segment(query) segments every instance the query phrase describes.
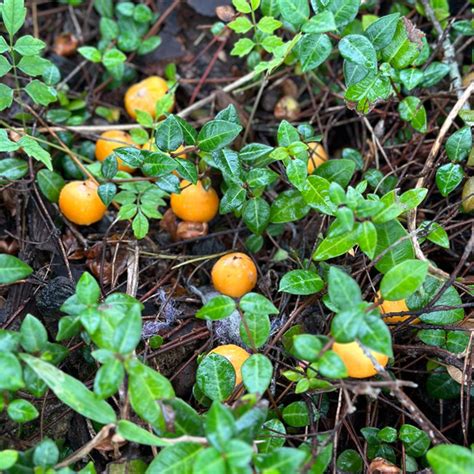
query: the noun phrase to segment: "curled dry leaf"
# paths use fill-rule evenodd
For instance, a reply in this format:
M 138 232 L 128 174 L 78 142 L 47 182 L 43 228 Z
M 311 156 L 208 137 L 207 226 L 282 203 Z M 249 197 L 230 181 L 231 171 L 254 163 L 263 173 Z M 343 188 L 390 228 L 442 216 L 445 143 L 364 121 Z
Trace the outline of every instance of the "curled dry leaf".
M 463 371 L 458 368 L 451 365 L 447 367 L 447 371 L 451 378 L 461 385 L 462 384 L 466 385 L 468 381 L 467 373 L 463 373 Z M 474 318 L 469 318 L 462 323 L 461 326 L 470 329 L 474 329 Z M 471 371 L 474 366 L 474 352 L 471 348 Z
M 274 115 L 276 119 L 281 120 L 295 121 L 298 117 L 300 112 L 300 108 L 299 104 L 297 100 L 290 96 L 284 96 L 276 103 L 274 110 Z
M 388 461 L 380 457 L 373 459 L 373 460 L 369 466 L 368 470 L 368 474 L 401 474 L 402 470 L 397 466 Z
M 120 241 L 120 235 L 116 235 L 111 237 L 112 240 L 117 240 L 117 244 L 108 244 L 105 257 L 103 261 L 103 268 L 101 267 L 102 263 L 102 256 L 103 242 L 99 242 L 97 243 L 89 249 L 85 251 L 86 261 L 86 265 L 96 278 L 101 278 L 104 285 L 114 284 L 118 277 L 126 271 L 128 254 L 126 247 L 122 244 L 117 250 L 116 246 Z
M 295 98 L 295 99 L 299 96 L 298 87 L 294 81 L 290 79 L 285 79 L 282 84 L 282 90 L 285 96 L 289 96 Z
M 160 228 L 169 233 L 172 239 L 172 240 L 176 240 L 178 223 L 176 215 L 175 215 L 170 207 L 164 214 L 160 222 Z
M 64 33 L 59 35 L 55 39 L 53 49 L 56 54 L 60 56 L 65 56 L 65 57 L 73 55 L 76 51 L 78 46 L 78 40 L 73 34 L 69 33 Z
M 3 239 L 5 240 L 0 240 L 0 253 L 4 253 L 12 255 L 16 255 L 19 249 L 19 246 L 17 241 L 12 239 Z
M 178 224 L 176 234 L 176 240 L 187 240 L 207 235 L 208 233 L 208 223 L 192 222 L 183 221 Z
M 227 23 L 228 22 L 232 21 L 234 18 L 236 13 L 233 7 L 229 5 L 222 5 L 216 7 L 216 16 L 222 21 Z
M 71 231 L 69 228 L 64 233 L 62 237 L 62 241 L 67 254 L 68 260 L 80 260 L 85 257 L 84 248 L 78 240 Z

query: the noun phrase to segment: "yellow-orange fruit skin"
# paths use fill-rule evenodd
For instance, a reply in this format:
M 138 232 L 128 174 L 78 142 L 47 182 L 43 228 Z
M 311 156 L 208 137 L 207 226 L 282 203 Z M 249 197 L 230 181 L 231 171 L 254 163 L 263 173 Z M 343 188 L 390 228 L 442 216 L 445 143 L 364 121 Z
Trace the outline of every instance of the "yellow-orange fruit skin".
M 365 354 L 357 342 L 354 341 L 349 343 L 340 343 L 334 342 L 333 345 L 332 350 L 338 354 L 343 361 L 347 369 L 349 377 L 356 378 L 364 378 L 371 377 L 377 374 L 377 371 L 369 358 Z M 388 360 L 387 356 L 374 351 L 370 351 L 375 360 L 383 367 L 387 366 Z
M 231 363 L 234 368 L 236 374 L 236 378 L 235 385 L 239 385 L 242 381 L 242 377 L 241 370 L 243 364 L 250 356 L 250 354 L 242 348 L 236 345 L 232 344 L 218 346 L 209 352 L 211 353 L 215 353 L 220 355 L 224 357 Z
M 382 314 L 394 313 L 399 312 L 409 311 L 405 300 L 401 300 L 393 301 L 384 300 L 382 304 L 379 307 Z M 411 317 L 409 314 L 404 316 L 398 316 L 384 317 L 384 322 L 394 324 L 405 321 Z M 381 298 L 380 292 L 378 292 L 375 302 L 379 301 Z M 419 319 L 415 319 L 412 323 L 415 324 L 419 322 Z
M 328 156 L 326 151 L 320 143 L 316 142 L 308 142 L 308 156 L 309 154 L 308 162 L 308 166 L 307 168 L 308 174 L 312 174 L 315 169 L 328 160 Z
M 216 191 L 210 187 L 207 191 L 199 180 L 195 185 L 186 180 L 183 180 L 180 185 L 181 189 L 181 194 L 171 194 L 170 202 L 172 210 L 177 217 L 185 221 L 198 222 L 208 222 L 214 218 L 218 211 L 219 207 L 219 199 Z
M 60 192 L 59 201 L 59 207 L 64 216 L 70 221 L 79 225 L 90 225 L 101 220 L 106 213 L 106 207 L 101 200 L 97 191 L 98 187 L 97 184 L 90 180 L 85 181 L 73 181 L 65 185 Z
M 167 83 L 164 79 L 158 76 L 151 76 L 131 86 L 126 93 L 124 99 L 125 108 L 128 114 L 132 119 L 136 119 L 137 115 L 137 110 L 147 112 L 154 118 L 156 118 L 156 113 L 155 108 L 157 101 L 161 99 L 169 90 Z M 172 111 L 174 104 L 169 108 L 169 112 Z
M 137 147 L 129 134 L 123 131 L 111 130 L 102 133 L 99 140 L 97 141 L 95 151 L 95 156 L 98 161 L 104 161 L 115 149 L 130 146 Z M 118 158 L 118 169 L 122 171 L 131 172 L 135 169 L 124 164 L 122 160 Z
M 218 260 L 213 266 L 211 274 L 213 285 L 217 291 L 230 297 L 239 298 L 249 292 L 255 287 L 257 280 L 257 269 L 253 261 L 250 257 L 243 253 L 236 252 L 225 255 Z

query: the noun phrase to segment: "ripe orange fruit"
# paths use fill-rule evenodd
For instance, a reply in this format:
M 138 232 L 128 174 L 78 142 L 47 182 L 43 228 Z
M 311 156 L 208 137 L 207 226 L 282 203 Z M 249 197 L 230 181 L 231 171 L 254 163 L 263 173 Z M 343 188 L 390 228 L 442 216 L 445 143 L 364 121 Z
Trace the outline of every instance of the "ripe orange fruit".
M 168 86 L 165 80 L 157 76 L 150 76 L 142 81 L 131 86 L 127 91 L 124 98 L 125 108 L 131 118 L 136 119 L 136 111 L 139 110 L 148 112 L 154 119 L 156 114 L 155 109 L 156 104 L 169 90 Z M 173 109 L 174 104 L 170 107 L 169 112 Z
M 217 347 L 210 351 L 210 353 L 215 353 L 220 355 L 224 357 L 231 363 L 234 368 L 236 374 L 236 378 L 235 385 L 239 385 L 242 381 L 241 368 L 243 364 L 250 356 L 250 354 L 242 348 L 238 346 L 233 344 L 223 345 Z
M 109 131 L 103 132 L 100 139 L 96 143 L 95 154 L 97 161 L 104 161 L 115 149 L 123 147 L 136 146 L 131 137 L 127 132 L 113 130 Z M 122 171 L 130 172 L 135 169 L 124 164 L 122 160 L 118 159 L 118 169 Z
M 213 266 L 211 274 L 213 284 L 216 290 L 223 294 L 231 297 L 238 298 L 249 292 L 255 287 L 257 280 L 257 269 L 252 259 L 244 253 L 235 252 L 222 256 Z
M 326 151 L 320 143 L 316 142 L 307 142 L 308 148 L 308 155 L 309 153 L 307 172 L 308 170 L 308 174 L 312 174 L 315 169 L 328 160 L 328 156 Z
M 403 298 L 403 300 L 392 301 L 384 300 L 382 304 L 379 307 L 382 314 L 393 313 L 397 312 L 410 311 L 406 304 L 406 302 Z M 402 322 L 411 317 L 409 314 L 404 316 L 393 316 L 384 318 L 384 322 L 391 323 L 397 323 Z M 380 292 L 378 292 L 375 302 L 379 301 L 381 297 Z M 412 323 L 418 323 L 420 319 L 415 319 Z
M 73 181 L 65 185 L 60 192 L 59 201 L 59 207 L 64 216 L 73 223 L 80 225 L 88 225 L 100 221 L 103 217 L 106 211 L 106 207 L 100 198 L 97 191 L 98 185 L 91 180 L 84 181 Z
M 197 184 L 193 184 L 186 180 L 183 180 L 180 185 L 181 189 L 181 194 L 171 194 L 170 204 L 173 211 L 176 216 L 185 221 L 200 222 L 208 222 L 214 218 L 218 211 L 219 207 L 219 199 L 217 193 L 211 186 L 207 191 L 199 180 Z
M 377 371 L 372 362 L 365 354 L 357 342 L 355 341 L 348 343 L 340 343 L 334 342 L 333 345 L 332 350 L 340 356 L 346 366 L 349 376 L 355 378 L 363 378 L 370 377 L 376 374 Z M 371 350 L 370 352 L 376 361 L 383 367 L 385 367 L 388 361 L 388 356 L 382 354 Z

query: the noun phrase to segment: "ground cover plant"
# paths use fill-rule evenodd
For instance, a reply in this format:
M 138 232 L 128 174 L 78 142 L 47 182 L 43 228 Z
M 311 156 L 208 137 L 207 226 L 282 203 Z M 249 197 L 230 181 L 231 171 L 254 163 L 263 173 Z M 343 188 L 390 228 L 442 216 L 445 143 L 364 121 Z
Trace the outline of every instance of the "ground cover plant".
M 0 5 L 0 454 L 0 473 L 85 473 L 106 472 L 218 474 L 276 473 L 473 473 L 472 408 L 474 192 L 471 95 L 474 88 L 471 54 L 473 31 L 469 1 L 260 0 L 135 2 L 106 0 L 39 2 L 4 0 Z

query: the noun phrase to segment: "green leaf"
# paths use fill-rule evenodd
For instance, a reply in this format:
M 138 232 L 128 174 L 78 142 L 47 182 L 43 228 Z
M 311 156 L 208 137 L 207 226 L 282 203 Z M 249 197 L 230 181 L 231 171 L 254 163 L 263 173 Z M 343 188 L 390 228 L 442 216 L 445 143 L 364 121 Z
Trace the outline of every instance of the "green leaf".
M 99 285 L 93 276 L 89 272 L 84 272 L 81 276 L 77 284 L 76 289 L 76 295 L 79 302 L 85 305 L 93 305 L 97 303 L 99 299 L 101 294 Z
M 272 379 L 273 369 L 271 361 L 264 354 L 253 354 L 246 360 L 242 366 L 242 374 L 243 384 L 249 393 L 254 393 L 263 394 L 270 384 Z
M 33 269 L 28 265 L 16 257 L 6 254 L 0 254 L 0 284 L 8 284 L 13 283 L 26 277 L 32 273 Z
M 470 474 L 472 471 L 472 467 L 474 464 L 474 455 L 472 451 L 464 447 L 460 446 L 444 444 L 440 444 L 432 448 L 427 452 L 426 457 L 435 474 Z
M 240 34 L 244 34 L 251 30 L 253 26 L 251 21 L 245 16 L 239 16 L 234 20 L 229 23 L 228 22 L 228 27 L 235 32 Z
M 370 41 L 364 36 L 356 34 L 351 34 L 342 38 L 338 46 L 340 52 L 343 57 L 355 64 L 360 65 L 369 70 L 375 70 L 377 66 L 377 54 L 374 47 Z
M 425 330 L 418 330 L 417 336 L 420 340 L 426 344 L 435 346 L 439 347 L 443 347 L 446 343 L 446 331 L 442 330 L 432 330 L 429 329 Z
M 18 459 L 19 455 L 18 451 L 8 449 L 0 451 L 0 470 L 5 471 L 9 469 L 15 465 Z
M 450 70 L 450 65 L 443 63 L 434 61 L 425 68 L 423 76 L 422 86 L 426 88 L 431 87 L 435 85 L 448 74 Z
M 227 442 L 234 436 L 236 431 L 235 420 L 230 409 L 226 407 L 218 401 L 213 401 L 211 407 L 207 413 L 205 420 L 205 429 L 207 437 L 211 445 L 220 450 L 224 448 Z
M 155 140 L 157 147 L 163 151 L 168 152 L 173 152 L 183 143 L 184 139 L 182 130 L 179 124 L 175 119 L 174 115 L 169 115 L 166 119 L 160 122 L 156 130 L 155 136 Z
M 20 332 L 20 343 L 24 350 L 31 353 L 39 353 L 44 349 L 48 341 L 48 337 L 47 332 L 43 324 L 37 318 L 30 314 L 27 314 L 21 325 Z
M 235 139 L 242 129 L 241 126 L 234 123 L 223 120 L 213 120 L 206 123 L 198 134 L 197 143 L 200 150 L 210 152 L 222 148 L 230 143 Z
M 391 96 L 393 92 L 391 84 L 388 78 L 379 74 L 373 74 L 369 73 L 361 80 L 350 85 L 347 89 L 344 96 L 348 106 L 351 109 L 355 109 L 357 112 L 365 114 L 369 112 L 379 102 L 385 100 Z
M 274 31 L 282 26 L 282 23 L 271 16 L 264 16 L 259 20 L 257 24 L 257 28 L 261 31 L 268 34 L 272 34 Z
M 275 223 L 283 223 L 295 221 L 301 219 L 309 212 L 309 208 L 306 204 L 301 193 L 296 190 L 288 190 L 280 193 L 271 205 L 270 222 Z
M 446 151 L 449 159 L 453 162 L 461 162 L 467 158 L 472 147 L 472 133 L 470 127 L 463 127 L 451 135 L 448 139 L 445 146 Z
M 302 28 L 302 32 L 307 33 L 324 33 L 332 31 L 336 31 L 337 27 L 335 21 L 334 15 L 331 11 L 327 10 L 323 10 L 310 18 L 307 22 L 305 22 Z
M 297 44 L 296 49 L 298 58 L 301 64 L 301 68 L 302 72 L 312 71 L 324 62 L 329 56 L 332 50 L 332 44 L 329 38 L 326 34 L 309 33 L 302 36 Z
M 51 103 L 57 101 L 57 92 L 53 87 L 49 86 L 38 80 L 34 80 L 29 82 L 25 88 L 26 93 L 28 94 L 35 103 L 45 106 L 47 106 Z M 22 139 L 27 137 L 22 137 Z
M 128 391 L 131 405 L 134 410 L 141 418 L 149 423 L 157 430 L 163 430 L 165 427 L 164 417 L 160 406 L 157 401 L 174 397 L 175 395 L 172 385 L 167 378 L 151 368 L 134 359 L 126 365 L 126 370 L 129 378 Z
M 148 234 L 149 226 L 149 222 L 146 216 L 139 210 L 134 218 L 132 222 L 132 227 L 134 235 L 137 239 L 142 239 Z
M 413 259 L 415 255 L 412 244 L 404 227 L 396 219 L 382 224 L 376 224 L 377 236 L 377 244 L 375 254 L 376 260 L 383 251 L 383 255 L 375 265 L 375 268 L 382 273 L 385 273 L 399 263 L 409 259 Z
M 360 5 L 360 0 L 330 0 L 332 1 L 321 0 L 321 3 L 330 11 L 334 14 L 335 23 L 340 30 L 347 25 L 353 21 L 357 15 Z
M 52 467 L 58 462 L 59 458 L 59 450 L 56 444 L 53 440 L 47 438 L 44 439 L 35 447 L 33 455 L 33 461 L 35 466 L 48 467 Z
M 347 308 L 353 307 L 362 301 L 362 295 L 358 283 L 344 271 L 335 266 L 331 266 L 329 269 L 328 278 L 328 293 L 332 304 L 341 311 Z
M 255 44 L 251 39 L 247 38 L 244 38 L 240 39 L 235 43 L 233 48 L 230 53 L 231 55 L 241 57 L 245 56 L 250 53 L 250 51 L 254 48 Z
M 59 199 L 59 195 L 61 190 L 64 186 L 65 182 L 61 175 L 55 172 L 45 169 L 41 169 L 37 174 L 37 182 L 40 189 L 44 196 L 51 202 L 57 203 Z
M 117 359 L 111 359 L 102 365 L 97 372 L 94 381 L 94 391 L 100 399 L 104 399 L 109 398 L 117 392 L 123 380 L 125 373 L 122 363 Z
M 216 400 L 220 401 L 225 400 L 230 396 L 234 388 L 236 379 L 236 373 L 231 363 L 224 357 L 217 354 L 211 353 L 204 358 L 199 365 L 196 374 L 196 381 L 199 387 L 206 396 L 212 400 Z
M 39 416 L 39 412 L 31 403 L 26 400 L 20 399 L 12 400 L 8 405 L 7 411 L 9 418 L 18 423 L 25 423 L 33 420 Z
M 356 244 L 357 240 L 357 235 L 356 231 L 354 231 L 335 237 L 326 237 L 318 246 L 312 257 L 314 260 L 321 261 L 336 257 L 345 253 L 349 251 Z
M 245 202 L 247 194 L 246 190 L 241 185 L 232 183 L 225 192 L 220 202 L 219 211 L 222 215 L 235 210 L 240 210 L 242 206 Z
M 0 390 L 16 391 L 24 387 L 22 368 L 17 358 L 13 353 L 0 351 Z
M 365 221 L 360 224 L 358 230 L 357 243 L 361 249 L 369 258 L 373 259 L 376 250 L 377 242 L 377 231 L 375 225 L 370 221 Z
M 122 52 L 115 48 L 107 50 L 104 54 L 102 58 L 102 63 L 106 69 L 110 70 L 122 64 L 126 61 L 126 55 Z
M 100 63 L 102 59 L 102 55 L 101 53 L 97 48 L 88 46 L 86 46 L 78 48 L 78 52 L 86 59 L 94 63 Z
M 322 346 L 321 340 L 317 337 L 311 334 L 300 334 L 293 337 L 293 350 L 297 357 L 302 360 L 313 362 L 317 360 L 319 356 Z
M 415 260 L 410 259 L 400 263 L 388 271 L 384 276 L 381 282 L 380 287 L 381 293 L 384 298 L 389 301 L 395 301 L 405 299 L 416 291 L 423 283 L 426 277 L 428 271 L 429 263 L 425 261 Z
M 308 426 L 310 423 L 310 417 L 308 407 L 304 401 L 295 401 L 283 408 L 282 415 L 283 419 L 287 425 L 295 428 Z M 296 471 L 288 471 L 291 472 L 298 472 Z M 284 447 L 279 449 L 285 449 Z
M 26 9 L 24 6 L 24 0 L 4 0 L 1 10 L 4 24 L 6 29 L 11 37 L 17 33 L 22 26 L 25 20 L 26 14 Z
M 420 230 L 428 231 L 428 234 L 426 235 L 426 239 L 444 248 L 449 248 L 450 246 L 449 236 L 442 226 L 435 222 L 431 221 L 423 221 L 420 226 Z
M 338 379 L 347 377 L 348 375 L 347 369 L 344 363 L 338 354 L 331 350 L 327 350 L 321 357 L 318 362 L 318 371 L 325 377 L 334 379 Z
M 242 213 L 242 218 L 248 229 L 254 234 L 259 235 L 266 229 L 270 221 L 270 212 L 271 214 L 270 205 L 262 198 L 258 197 L 248 200 L 244 205 Z
M 386 355 L 393 358 L 391 333 L 387 326 L 379 316 L 366 316 L 363 324 L 359 326 L 358 338 L 363 345 L 375 351 Z
M 305 270 L 294 270 L 286 273 L 280 281 L 279 287 L 278 291 L 296 295 L 310 295 L 319 292 L 324 287 L 324 283 L 320 276 L 315 271 Z
M 11 70 L 12 66 L 8 60 L 3 56 L 0 56 L 0 77 L 4 76 L 5 75 Z
M 363 461 L 361 457 L 357 451 L 350 449 L 345 449 L 338 457 L 336 463 L 337 468 L 343 472 L 354 473 L 354 474 L 361 473 L 363 468 Z
M 260 314 L 266 315 L 275 314 L 279 314 L 278 310 L 269 299 L 257 293 L 250 292 L 244 295 L 240 300 L 239 305 L 242 310 L 247 313 Z
M 120 420 L 117 424 L 117 433 L 125 439 L 132 442 L 143 445 L 163 447 L 171 445 L 171 441 L 167 439 L 159 438 L 149 431 L 144 429 L 132 422 L 127 420 Z
M 400 427 L 399 434 L 399 439 L 402 441 L 408 455 L 416 457 L 420 457 L 426 453 L 430 445 L 430 439 L 428 435 L 423 431 L 414 426 L 407 424 L 405 424 Z
M 13 101 L 13 89 L 12 89 L 4 84 L 0 84 L 0 111 L 2 111 L 11 106 L 11 105 Z
M 17 67 L 25 74 L 31 76 L 37 76 L 42 75 L 46 68 L 46 67 L 50 65 L 49 61 L 38 56 L 24 56 L 19 62 Z
M 193 472 L 197 472 L 200 474 L 226 474 L 226 463 L 223 455 L 217 449 L 213 447 L 209 447 L 201 450 L 196 457 L 193 467 Z
M 425 133 L 427 130 L 427 121 L 426 110 L 422 104 L 419 98 L 413 96 L 409 96 L 402 100 L 399 105 L 398 109 L 402 120 L 409 122 L 415 130 Z
M 25 354 L 20 354 L 21 358 L 55 394 L 57 398 L 80 414 L 86 417 L 103 424 L 112 423 L 116 422 L 116 416 L 114 411 L 110 405 L 106 402 L 97 398 L 95 394 L 88 389 L 83 383 L 68 375 L 50 364 L 32 356 Z
M 236 307 L 235 301 L 231 298 L 224 295 L 213 297 L 209 302 L 208 302 L 196 313 L 196 317 L 200 319 L 210 320 L 212 321 L 219 320 L 225 318 L 229 316 L 235 311 Z
M 335 315 L 331 323 L 331 335 L 335 338 L 336 342 L 343 343 L 352 342 L 356 337 L 362 324 L 364 315 L 361 310 L 356 307 L 345 307 L 348 309 L 343 309 Z
M 308 19 L 310 14 L 309 7 L 307 0 L 279 0 L 280 13 L 283 20 L 287 23 L 292 27 L 293 31 L 297 31 Z
M 198 454 L 203 448 L 200 444 L 189 442 L 181 442 L 165 448 L 160 451 L 149 466 L 146 472 L 148 474 L 193 474 L 193 469 Z
M 238 157 L 238 153 L 228 148 L 224 148 L 212 154 L 213 165 L 219 169 L 223 175 L 225 181 L 229 183 L 235 183 L 242 184 L 242 169 L 241 164 Z
M 271 325 L 269 316 L 265 314 L 247 313 L 242 318 L 239 329 L 240 335 L 243 342 L 248 346 L 258 348 L 262 347 L 267 341 L 270 335 Z
M 13 48 L 17 52 L 23 56 L 31 56 L 40 54 L 41 52 L 46 46 L 44 42 L 30 35 L 26 35 L 19 38 L 15 43 Z
M 420 69 L 412 68 L 410 69 L 405 69 L 400 72 L 400 79 L 402 83 L 409 92 L 416 87 L 422 82 L 423 78 L 423 73 Z
M 389 15 L 383 16 L 375 21 L 366 29 L 365 34 L 376 49 L 379 50 L 389 45 L 393 38 L 394 37 L 400 15 L 399 13 L 394 13 Z
M 335 160 L 329 160 L 322 164 L 315 170 L 315 174 L 324 178 L 330 182 L 334 182 L 338 183 L 341 187 L 345 188 L 351 180 L 356 168 L 356 164 L 353 160 L 345 159 L 339 159 Z
M 464 173 L 463 168 L 460 164 L 449 163 L 439 167 L 436 172 L 436 183 L 439 190 L 442 196 L 446 197 L 459 186 L 462 181 L 464 177 Z
M 113 346 L 116 352 L 120 354 L 128 354 L 135 350 L 141 338 L 142 330 L 142 321 L 140 313 L 137 311 L 131 311 L 123 317 L 117 325 L 113 337 Z
M 310 207 L 319 211 L 325 214 L 332 215 L 337 211 L 337 207 L 330 198 L 330 189 L 331 183 L 326 179 L 320 176 L 312 175 L 307 178 L 306 183 L 301 192 L 302 195 L 305 201 Z
M 98 194 L 103 203 L 107 206 L 113 201 L 113 199 L 117 192 L 117 187 L 114 183 L 108 182 L 110 183 L 104 183 L 99 186 L 98 190 Z

